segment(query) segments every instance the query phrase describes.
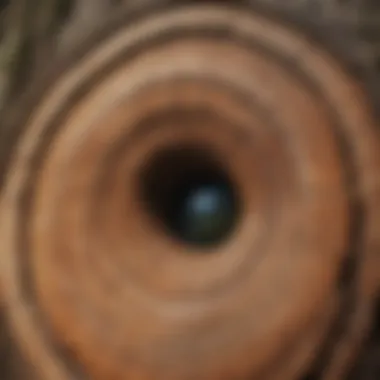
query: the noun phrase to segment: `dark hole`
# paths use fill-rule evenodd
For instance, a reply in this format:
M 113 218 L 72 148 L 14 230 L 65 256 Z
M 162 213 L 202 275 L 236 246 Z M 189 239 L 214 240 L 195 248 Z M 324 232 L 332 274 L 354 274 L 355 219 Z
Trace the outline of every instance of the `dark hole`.
M 209 150 L 190 147 L 169 149 L 154 155 L 143 170 L 140 183 L 143 200 L 149 212 L 170 233 L 175 237 L 189 244 L 201 246 L 212 246 L 220 243 L 229 237 L 238 219 L 240 206 L 236 192 L 231 180 L 223 168 L 212 156 Z
M 361 353 L 354 364 L 353 368 L 347 379 L 348 380 L 375 380 L 380 379 L 380 298 L 378 296 L 373 317 L 373 326 L 369 332 L 367 340 L 363 345 Z

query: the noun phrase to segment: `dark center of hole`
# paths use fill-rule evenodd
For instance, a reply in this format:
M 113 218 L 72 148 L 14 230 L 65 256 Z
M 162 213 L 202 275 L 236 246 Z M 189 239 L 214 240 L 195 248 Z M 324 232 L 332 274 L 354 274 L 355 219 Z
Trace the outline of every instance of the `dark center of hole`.
M 152 157 L 143 171 L 141 179 L 141 193 L 148 210 L 166 229 L 170 233 L 184 242 L 189 244 L 201 246 L 210 246 L 221 243 L 228 238 L 236 224 L 239 214 L 239 201 L 233 183 L 221 165 L 212 157 L 209 150 L 189 147 L 169 149 L 156 154 Z

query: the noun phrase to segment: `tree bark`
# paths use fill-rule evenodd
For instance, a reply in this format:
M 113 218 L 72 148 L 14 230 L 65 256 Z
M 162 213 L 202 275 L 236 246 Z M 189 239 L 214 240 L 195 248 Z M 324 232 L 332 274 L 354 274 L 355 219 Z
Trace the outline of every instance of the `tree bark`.
M 0 325 L 0 377 L 8 380 L 131 379 L 169 379 L 366 380 L 377 379 L 379 350 L 378 299 L 380 284 L 380 142 L 378 133 L 380 102 L 380 5 L 379 1 L 271 0 L 206 1 L 12 0 L 0 3 L 0 211 L 0 300 L 3 304 Z M 194 152 L 204 152 L 231 172 L 242 195 L 243 223 L 232 242 L 210 254 L 197 255 L 183 242 L 173 242 L 167 231 L 159 227 L 137 191 L 147 161 L 167 148 L 173 153 L 154 185 L 157 194 L 168 193 L 182 172 L 196 172 L 199 167 L 174 150 L 189 146 Z

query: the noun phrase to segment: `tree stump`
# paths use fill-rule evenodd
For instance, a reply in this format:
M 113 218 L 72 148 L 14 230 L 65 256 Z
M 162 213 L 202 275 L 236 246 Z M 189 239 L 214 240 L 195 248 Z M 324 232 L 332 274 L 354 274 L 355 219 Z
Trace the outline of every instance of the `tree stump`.
M 3 3 L 1 52 L 0 205 L 1 279 L 11 356 L 8 379 L 59 380 L 83 379 L 106 380 L 230 380 L 234 379 L 287 380 L 369 380 L 375 374 L 379 349 L 377 314 L 380 274 L 380 142 L 379 138 L 380 80 L 380 3 L 376 1 L 272 0 L 198 1 L 15 0 Z M 227 183 L 236 202 L 236 219 L 226 239 L 214 244 L 196 244 L 177 232 L 172 216 L 178 212 L 177 193 L 191 183 Z

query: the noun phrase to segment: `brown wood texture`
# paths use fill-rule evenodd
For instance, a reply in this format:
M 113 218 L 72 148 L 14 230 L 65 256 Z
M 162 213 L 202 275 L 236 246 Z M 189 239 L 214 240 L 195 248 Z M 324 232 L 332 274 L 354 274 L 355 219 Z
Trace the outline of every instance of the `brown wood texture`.
M 4 41 L 9 41 L 1 100 L 3 118 L 0 133 L 0 208 L 1 280 L 4 297 L 4 335 L 10 335 L 12 350 L 0 349 L 11 357 L 9 380 L 123 380 L 224 380 L 241 379 L 282 380 L 372 380 L 378 356 L 377 308 L 380 280 L 380 150 L 378 109 L 380 86 L 379 59 L 380 7 L 377 2 L 285 1 L 83 1 L 66 2 L 11 2 L 7 11 L 20 24 L 18 44 L 5 33 Z M 227 243 L 204 253 L 172 238 L 146 206 L 140 187 L 147 165 L 164 151 L 172 156 L 156 174 L 164 185 L 156 191 L 165 193 L 181 172 L 196 171 L 209 161 L 221 166 L 233 180 L 241 200 L 242 213 L 237 230 Z

